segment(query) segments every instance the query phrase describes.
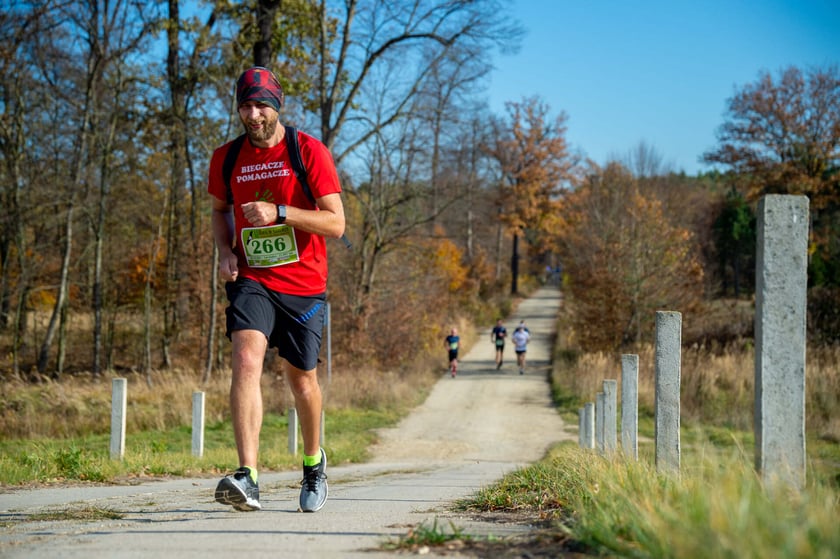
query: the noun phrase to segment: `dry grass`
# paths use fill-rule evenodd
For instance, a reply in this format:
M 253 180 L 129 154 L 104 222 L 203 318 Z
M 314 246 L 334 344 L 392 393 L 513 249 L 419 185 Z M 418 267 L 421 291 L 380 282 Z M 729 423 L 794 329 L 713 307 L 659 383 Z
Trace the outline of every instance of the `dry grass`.
M 113 377 L 128 378 L 127 429 L 132 432 L 169 429 L 190 424 L 192 416 L 192 394 L 196 391 L 205 392 L 205 416 L 207 424 L 223 422 L 229 418 L 228 394 L 230 383 L 230 368 L 215 372 L 210 382 L 202 385 L 200 371 L 155 371 L 148 377 L 138 373 L 103 375 L 98 379 L 86 374 L 66 376 L 59 380 L 46 379 L 36 385 L 13 379 L 0 382 L 0 431 L 2 439 L 66 438 L 109 433 Z M 328 375 L 325 363 L 320 365 L 319 373 L 326 409 L 406 409 L 421 402 L 445 365 L 445 354 L 442 343 L 439 355 L 426 355 L 416 361 L 397 370 L 380 370 L 362 367 L 332 370 Z M 283 414 L 293 405 L 293 399 L 284 378 L 280 360 L 268 358 L 262 381 L 262 389 L 265 413 Z
M 707 301 L 699 312 L 682 316 L 681 387 L 681 417 L 688 423 L 742 431 L 752 431 L 754 418 L 755 351 L 753 341 L 754 303 L 750 300 L 732 300 Z M 653 415 L 655 396 L 655 367 L 653 333 L 649 333 L 649 342 L 621 352 L 576 353 L 576 333 L 566 325 L 572 322 L 565 318 L 561 320 L 560 340 L 567 356 L 568 366 L 557 367 L 558 382 L 567 390 L 583 401 L 594 401 L 596 393 L 602 390 L 602 380 L 610 379 L 621 380 L 621 353 L 639 355 L 639 414 Z M 812 346 L 806 350 L 806 427 L 810 437 L 834 443 L 840 442 L 840 346 Z M 570 301 L 565 307 L 565 313 L 574 313 L 574 302 Z
M 749 345 L 731 346 L 720 352 L 713 352 L 696 346 L 683 349 L 681 375 L 681 417 L 692 422 L 739 430 L 752 430 L 754 413 L 754 351 Z M 806 369 L 806 424 L 809 431 L 817 438 L 835 442 L 840 441 L 840 364 L 840 348 L 815 348 L 808 351 Z M 620 391 L 621 375 L 621 355 L 600 352 L 581 355 L 571 368 L 562 374 L 563 385 L 586 401 L 594 401 L 595 394 L 602 390 L 603 379 L 617 379 Z M 639 409 L 652 415 L 655 399 L 654 349 L 645 345 L 636 353 L 639 357 Z

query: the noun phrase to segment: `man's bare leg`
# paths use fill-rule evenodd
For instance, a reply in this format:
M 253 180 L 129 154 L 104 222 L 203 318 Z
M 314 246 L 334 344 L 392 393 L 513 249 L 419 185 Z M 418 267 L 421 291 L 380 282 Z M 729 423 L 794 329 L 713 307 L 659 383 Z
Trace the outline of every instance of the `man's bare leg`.
M 230 393 L 230 401 L 233 427 L 240 465 L 256 468 L 258 459 L 259 439 L 263 416 L 263 405 L 260 382 L 267 342 L 263 333 L 254 330 L 233 331 L 232 338 L 233 348 L 232 363 L 233 369 Z
M 217 486 L 215 492 L 215 500 L 222 504 L 231 505 L 236 509 L 242 511 L 260 510 L 257 465 L 263 410 L 260 383 L 263 360 L 267 343 L 264 334 L 253 330 L 243 330 L 232 333 L 233 350 L 232 367 L 233 371 L 230 392 L 230 401 L 232 420 L 240 466 L 235 472 L 224 477 Z
M 318 382 L 316 369 L 305 371 L 287 364 L 289 373 L 288 377 L 291 390 L 294 397 L 296 409 L 300 423 L 304 446 L 304 455 L 315 456 L 320 453 L 320 428 L 322 408 L 322 393 Z
M 315 369 L 306 371 L 290 366 L 289 371 L 289 380 L 300 422 L 304 443 L 303 477 L 299 502 L 302 512 L 316 512 L 323 507 L 328 497 L 328 488 L 326 472 L 326 456 L 320 446 L 321 417 L 322 409 L 322 395 Z

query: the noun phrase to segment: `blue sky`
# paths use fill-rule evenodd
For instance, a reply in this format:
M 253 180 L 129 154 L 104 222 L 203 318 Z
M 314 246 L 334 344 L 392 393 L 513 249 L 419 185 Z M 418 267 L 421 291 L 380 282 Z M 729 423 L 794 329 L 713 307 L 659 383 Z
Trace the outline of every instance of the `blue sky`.
M 711 169 L 697 159 L 716 144 L 715 130 L 722 124 L 728 98 L 742 86 L 756 81 L 761 70 L 769 70 L 775 77 L 781 68 L 794 65 L 804 69 L 840 64 L 840 0 L 666 0 L 513 0 L 511 13 L 528 32 L 517 55 L 496 55 L 489 93 L 491 110 L 502 115 L 505 103 L 536 95 L 549 106 L 552 117 L 564 111 L 568 116 L 566 137 L 571 146 L 601 164 L 611 157 L 623 157 L 642 141 L 653 147 L 672 168 L 692 175 Z

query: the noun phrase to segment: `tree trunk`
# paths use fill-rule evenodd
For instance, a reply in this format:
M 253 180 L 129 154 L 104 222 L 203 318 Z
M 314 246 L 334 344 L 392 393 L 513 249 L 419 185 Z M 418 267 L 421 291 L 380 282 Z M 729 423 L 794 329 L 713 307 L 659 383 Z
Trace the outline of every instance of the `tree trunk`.
M 519 237 L 518 233 L 514 233 L 513 240 L 513 247 L 511 261 L 511 294 L 515 295 L 518 291 L 518 283 L 519 261 L 518 244 Z
M 110 182 L 111 150 L 115 137 L 118 120 L 122 115 L 117 111 L 112 111 L 110 127 L 102 149 L 99 178 L 100 185 L 99 192 L 98 215 L 94 235 L 95 240 L 94 271 L 94 281 L 92 297 L 92 304 L 94 313 L 93 358 L 92 371 L 95 378 L 99 377 L 102 370 L 103 336 L 102 331 L 103 298 L 103 253 L 108 199 L 110 194 Z M 115 95 L 119 95 L 119 88 Z
M 259 34 L 259 39 L 255 42 L 254 49 L 254 65 L 269 68 L 273 61 L 273 55 L 271 42 L 276 14 L 281 0 L 259 0 L 257 8 L 257 26 Z
M 65 235 L 59 285 L 59 289 L 46 334 L 40 349 L 37 362 L 37 371 L 43 375 L 47 367 L 49 356 L 49 351 L 57 330 L 61 310 L 67 296 L 69 272 L 72 249 L 73 218 L 74 216 L 74 203 L 71 201 L 68 205 L 65 220 Z
M 495 262 L 496 260 L 495 273 L 495 280 L 499 282 L 502 276 L 502 260 L 503 238 L 504 227 L 502 222 L 500 219 L 497 223 L 496 248 L 496 255 Z M 501 215 L 501 208 L 499 208 L 499 215 Z

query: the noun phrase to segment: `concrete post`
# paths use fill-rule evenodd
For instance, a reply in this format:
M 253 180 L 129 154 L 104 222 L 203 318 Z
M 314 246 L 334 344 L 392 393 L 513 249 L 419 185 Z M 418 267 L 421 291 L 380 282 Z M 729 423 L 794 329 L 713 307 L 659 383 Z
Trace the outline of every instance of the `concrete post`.
M 602 384 L 604 395 L 604 449 L 606 454 L 610 455 L 614 455 L 617 449 L 617 381 L 613 379 L 603 380 Z
M 111 434 L 110 439 L 110 458 L 116 460 L 122 460 L 125 453 L 125 446 L 127 399 L 127 380 L 124 378 L 114 378 L 112 382 Z
M 596 449 L 599 454 L 605 454 L 605 434 L 604 430 L 605 424 L 605 394 L 601 392 L 596 393 L 595 416 L 595 441 Z
M 287 412 L 288 420 L 288 452 L 293 456 L 295 456 L 297 452 L 298 442 L 298 420 L 296 408 L 290 407 Z
M 205 407 L 205 393 L 200 391 L 195 391 L 192 395 L 192 456 L 199 457 L 203 457 L 204 443 Z
M 621 380 L 621 436 L 622 450 L 625 456 L 638 461 L 638 355 L 624 354 L 621 358 L 622 367 Z
M 578 408 L 579 430 L 579 447 L 586 448 L 584 443 L 585 439 L 585 408 Z
M 805 401 L 807 267 L 809 200 L 804 196 L 768 195 L 760 201 L 758 208 L 755 333 L 755 464 L 765 481 L 782 480 L 799 489 L 804 487 L 806 478 Z
M 594 403 L 589 402 L 584 405 L 584 448 L 591 449 L 595 449 L 595 418 Z
M 656 311 L 655 370 L 655 459 L 657 470 L 678 473 L 680 469 L 680 385 L 681 363 L 681 314 L 677 312 Z

